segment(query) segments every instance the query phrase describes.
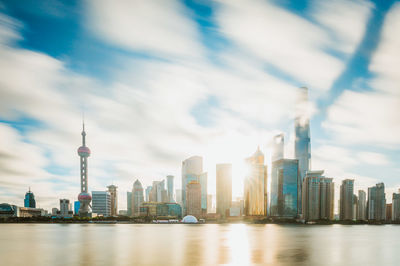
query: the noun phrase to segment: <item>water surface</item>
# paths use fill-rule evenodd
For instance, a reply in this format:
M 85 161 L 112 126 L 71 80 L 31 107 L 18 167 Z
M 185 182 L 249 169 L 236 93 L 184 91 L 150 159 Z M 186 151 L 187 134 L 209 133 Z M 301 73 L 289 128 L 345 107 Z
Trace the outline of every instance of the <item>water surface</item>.
M 105 225 L 97 224 L 0 224 L 0 265 L 169 265 L 214 265 L 218 264 L 243 265 L 400 265 L 400 225 L 375 226 L 371 225 L 326 225 L 322 226 L 280 225 L 210 224 L 196 225 L 168 224 L 109 224 Z

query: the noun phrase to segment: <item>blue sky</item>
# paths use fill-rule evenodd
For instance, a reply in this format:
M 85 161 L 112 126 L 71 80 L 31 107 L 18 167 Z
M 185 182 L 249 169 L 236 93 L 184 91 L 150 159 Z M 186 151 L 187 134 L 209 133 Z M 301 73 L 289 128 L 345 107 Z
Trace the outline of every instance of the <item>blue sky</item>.
M 120 209 L 125 207 L 125 192 L 130 189 L 135 179 L 139 178 L 145 186 L 170 174 L 175 174 L 178 189 L 181 161 L 192 155 L 203 155 L 209 176 L 209 192 L 215 193 L 215 163 L 233 162 L 234 180 L 234 196 L 242 194 L 243 160 L 260 145 L 268 159 L 272 135 L 285 132 L 287 158 L 293 156 L 293 128 L 294 106 L 298 86 L 308 86 L 310 93 L 310 104 L 313 169 L 326 169 L 326 176 L 334 177 L 337 187 L 343 178 L 355 178 L 356 189 L 364 189 L 378 182 L 384 182 L 387 187 L 387 200 L 391 202 L 391 193 L 400 187 L 400 106 L 399 39 L 396 27 L 400 25 L 400 5 L 398 1 L 166 1 L 127 1 L 117 5 L 111 1 L 49 1 L 0 1 L 1 78 L 0 83 L 0 133 L 4 143 L 0 149 L 0 200 L 20 204 L 29 185 L 44 208 L 56 206 L 58 198 L 75 199 L 79 189 L 78 157 L 75 150 L 80 144 L 81 117 L 84 110 L 88 131 L 88 144 L 91 149 L 89 187 L 93 190 L 102 190 L 112 181 L 120 187 Z

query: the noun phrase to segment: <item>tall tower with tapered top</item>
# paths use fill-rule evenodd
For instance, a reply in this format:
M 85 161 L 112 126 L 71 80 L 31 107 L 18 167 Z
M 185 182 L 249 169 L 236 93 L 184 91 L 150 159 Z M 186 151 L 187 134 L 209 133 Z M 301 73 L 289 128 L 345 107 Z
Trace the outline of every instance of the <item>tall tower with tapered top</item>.
M 89 212 L 89 208 L 92 197 L 91 196 L 88 192 L 88 158 L 90 155 L 90 149 L 86 146 L 85 137 L 86 137 L 85 126 L 83 122 L 83 130 L 81 134 L 82 136 L 82 146 L 78 148 L 78 154 L 80 157 L 80 176 L 81 188 L 81 192 L 78 197 L 79 203 L 80 201 L 80 206 L 78 214 L 81 216 L 85 217 L 90 216 Z

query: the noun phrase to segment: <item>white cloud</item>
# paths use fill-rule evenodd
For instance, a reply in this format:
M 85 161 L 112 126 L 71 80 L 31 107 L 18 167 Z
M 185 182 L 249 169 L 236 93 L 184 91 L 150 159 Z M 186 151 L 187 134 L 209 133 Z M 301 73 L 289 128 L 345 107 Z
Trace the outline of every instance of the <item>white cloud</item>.
M 362 161 L 360 162 L 365 163 L 373 165 L 384 165 L 382 166 L 389 164 L 389 161 L 384 154 L 373 152 L 361 152 L 359 153 L 358 154 L 358 158 Z
M 342 19 L 351 20 L 355 18 L 360 21 L 350 27 L 345 28 L 331 25 L 340 10 L 349 8 L 348 2 L 343 2 L 332 4 L 318 4 L 314 11 L 316 17 L 325 28 L 319 26 L 288 11 L 278 7 L 266 1 L 252 0 L 254 1 L 221 1 L 216 14 L 221 32 L 231 39 L 241 49 L 257 57 L 262 59 L 287 73 L 306 85 L 317 90 L 327 90 L 342 71 L 344 66 L 343 62 L 327 53 L 326 49 L 336 49 L 339 43 L 348 52 L 355 47 L 362 37 L 362 31 L 368 12 L 366 7 L 355 9 L 351 12 L 341 13 Z M 340 40 L 333 40 L 330 35 L 334 31 Z M 333 4 L 336 12 L 327 16 L 331 9 Z M 347 40 L 350 34 L 351 38 Z M 345 38 L 346 42 L 342 43 Z
M 108 42 L 128 49 L 155 53 L 161 56 L 167 55 L 197 57 L 202 52 L 202 48 L 198 43 L 199 39 L 195 23 L 187 17 L 189 12 L 178 0 L 166 1 L 161 0 L 149 1 L 119 1 L 117 5 L 113 0 L 88 0 L 86 9 L 88 16 L 88 21 L 89 29 L 102 39 Z

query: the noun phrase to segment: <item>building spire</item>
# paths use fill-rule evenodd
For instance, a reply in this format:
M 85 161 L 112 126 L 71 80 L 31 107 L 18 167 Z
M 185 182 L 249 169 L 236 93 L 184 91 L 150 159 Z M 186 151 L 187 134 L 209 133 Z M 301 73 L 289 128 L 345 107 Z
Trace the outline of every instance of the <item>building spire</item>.
M 83 129 L 81 134 L 82 136 L 82 146 L 86 146 L 85 139 L 86 134 L 85 129 L 84 117 L 84 113 L 81 115 L 83 116 L 82 119 L 82 123 Z

